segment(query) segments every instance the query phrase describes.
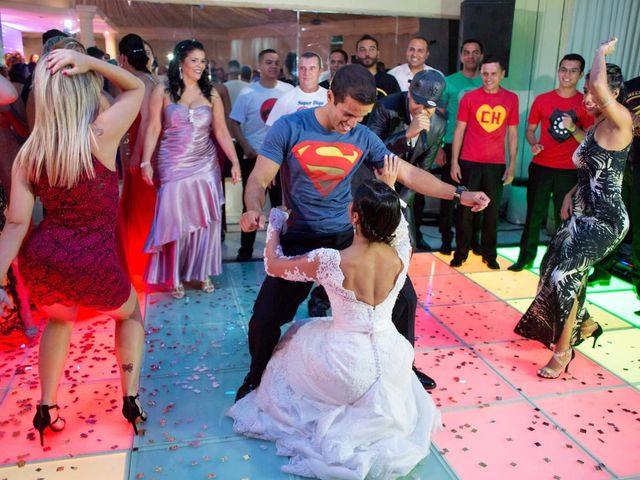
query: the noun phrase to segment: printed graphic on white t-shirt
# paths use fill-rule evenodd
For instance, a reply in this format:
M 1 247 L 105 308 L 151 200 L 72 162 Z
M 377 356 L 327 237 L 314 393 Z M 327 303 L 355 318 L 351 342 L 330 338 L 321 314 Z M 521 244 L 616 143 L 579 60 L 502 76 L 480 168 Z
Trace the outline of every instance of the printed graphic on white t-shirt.
M 325 105 L 327 100 L 327 89 L 320 87 L 313 93 L 306 93 L 301 90 L 300 87 L 296 87 L 279 98 L 273 107 L 269 116 L 266 122 L 267 126 L 271 126 L 282 116 L 301 110 L 318 107 Z

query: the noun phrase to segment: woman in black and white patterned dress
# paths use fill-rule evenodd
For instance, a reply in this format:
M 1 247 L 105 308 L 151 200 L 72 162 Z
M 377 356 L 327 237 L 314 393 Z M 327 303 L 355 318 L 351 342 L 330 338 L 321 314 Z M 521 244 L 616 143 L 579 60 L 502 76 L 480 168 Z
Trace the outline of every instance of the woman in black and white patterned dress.
M 574 154 L 573 159 L 578 171 L 578 183 L 565 197 L 562 210 L 563 226 L 552 239 L 541 266 L 541 275 L 537 296 L 516 327 L 516 333 L 541 342 L 555 351 L 548 363 L 537 372 L 543 378 L 558 378 L 576 355 L 572 348 L 591 336 L 596 341 L 603 329 L 589 315 L 585 307 L 586 280 L 589 269 L 619 244 L 628 230 L 629 220 L 621 196 L 621 187 L 624 168 L 632 138 L 632 119 L 628 110 L 623 106 L 624 96 L 623 78 L 619 66 L 605 63 L 605 56 L 613 52 L 617 39 L 613 38 L 602 43 L 596 52 L 591 72 L 586 79 L 584 89 L 584 105 L 587 112 L 595 117 L 595 122 Z

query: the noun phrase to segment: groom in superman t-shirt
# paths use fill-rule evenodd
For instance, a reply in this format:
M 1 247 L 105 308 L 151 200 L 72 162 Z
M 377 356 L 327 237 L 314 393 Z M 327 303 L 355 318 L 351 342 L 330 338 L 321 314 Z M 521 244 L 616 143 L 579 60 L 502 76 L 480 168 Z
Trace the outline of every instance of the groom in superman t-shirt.
M 316 248 L 345 249 L 353 241 L 353 228 L 349 220 L 348 207 L 351 197 L 350 182 L 355 171 L 363 163 L 373 168 L 382 168 L 384 155 L 392 155 L 377 136 L 359 123 L 371 110 L 376 98 L 375 80 L 362 65 L 347 65 L 337 71 L 327 96 L 326 106 L 300 111 L 283 117 L 273 125 L 260 149 L 256 165 L 247 183 L 244 198 L 246 209 L 240 220 L 242 231 L 253 231 L 264 226 L 263 209 L 266 189 L 277 173 L 281 176 L 284 205 L 291 210 L 286 231 L 281 237 L 283 253 L 288 256 L 304 254 Z M 235 399 L 241 398 L 259 385 L 262 374 L 280 337 L 280 327 L 292 320 L 298 308 L 313 286 L 313 282 L 293 282 L 267 275 L 258 294 L 249 326 L 250 370 Z M 398 181 L 422 194 L 447 199 L 457 198 L 461 203 L 479 210 L 486 206 L 488 199 L 482 192 L 470 192 L 444 183 L 425 171 L 401 160 Z M 397 329 L 413 345 L 413 327 L 415 322 L 416 294 L 408 278 L 394 307 L 392 320 Z M 424 375 L 428 387 L 433 388 L 436 383 Z

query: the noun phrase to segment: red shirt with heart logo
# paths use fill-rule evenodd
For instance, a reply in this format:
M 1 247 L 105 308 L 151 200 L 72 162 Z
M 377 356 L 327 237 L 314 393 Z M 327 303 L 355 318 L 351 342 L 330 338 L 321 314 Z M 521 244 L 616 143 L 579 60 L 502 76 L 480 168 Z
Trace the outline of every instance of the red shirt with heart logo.
M 508 125 L 519 125 L 519 102 L 516 94 L 501 87 L 495 94 L 486 93 L 482 87 L 465 94 L 461 99 L 456 120 L 467 123 L 463 142 L 460 159 L 480 163 L 505 164 L 505 139 Z

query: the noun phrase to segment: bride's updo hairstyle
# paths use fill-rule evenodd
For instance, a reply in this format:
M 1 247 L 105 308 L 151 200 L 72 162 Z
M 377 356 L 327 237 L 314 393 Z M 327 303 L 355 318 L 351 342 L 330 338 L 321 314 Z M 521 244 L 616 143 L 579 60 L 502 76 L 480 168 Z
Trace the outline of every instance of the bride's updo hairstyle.
M 359 217 L 359 225 L 361 234 L 371 242 L 383 242 L 388 244 L 393 240 L 395 231 L 399 224 L 401 217 L 400 201 L 396 192 L 385 183 L 376 179 L 372 179 L 365 182 L 358 187 L 353 198 L 352 211 L 357 212 Z
M 624 105 L 627 95 L 625 87 L 625 81 L 623 77 L 621 69 L 618 65 L 610 63 L 606 63 L 606 67 L 607 81 L 610 92 L 613 93 L 618 89 L 618 93 L 614 100 Z M 588 82 L 590 78 L 590 73 L 589 71 L 584 79 Z

